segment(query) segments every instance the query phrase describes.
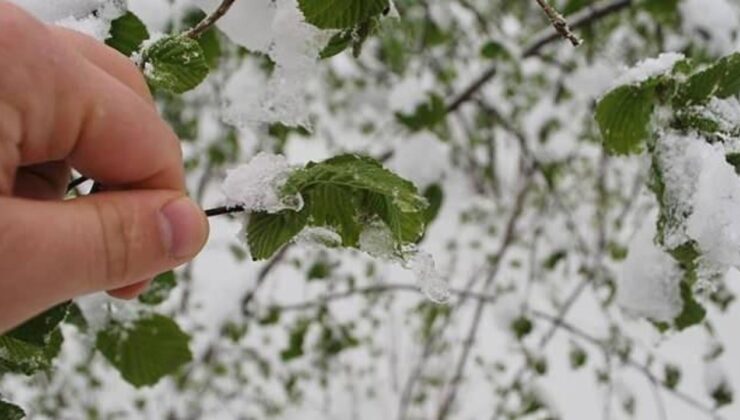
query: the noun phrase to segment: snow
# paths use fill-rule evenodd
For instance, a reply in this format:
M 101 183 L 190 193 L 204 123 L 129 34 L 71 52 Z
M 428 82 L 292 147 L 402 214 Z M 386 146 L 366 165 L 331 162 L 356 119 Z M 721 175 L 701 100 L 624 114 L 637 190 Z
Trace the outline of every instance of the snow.
M 433 302 L 441 304 L 449 302 L 451 295 L 448 283 L 437 269 L 433 256 L 426 252 L 419 250 L 415 250 L 413 254 L 405 265 L 415 274 L 417 280 L 417 284 L 422 292 Z
M 706 143 L 699 143 L 691 153 L 700 155 L 703 163 L 693 201 L 693 212 L 687 222 L 687 234 L 696 241 L 701 251 L 703 258 L 714 265 L 724 267 L 723 272 L 730 266 L 740 267 L 740 198 L 740 179 L 731 165 L 726 162 L 725 154 L 720 146 L 713 146 Z
M 392 158 L 388 163 L 388 167 L 399 175 L 411 181 L 418 187 L 422 189 L 432 184 L 442 181 L 449 168 L 449 160 L 450 146 L 431 133 L 427 132 L 422 132 L 397 141 L 398 145 Z M 422 156 L 425 164 L 419 166 L 419 160 Z
M 630 243 L 628 255 L 622 266 L 617 289 L 617 301 L 624 311 L 630 315 L 648 318 L 654 321 L 663 322 L 671 322 L 681 312 L 683 305 L 680 293 L 680 282 L 684 273 L 675 260 L 655 243 L 656 225 L 654 218 L 648 218 Z
M 374 257 L 391 260 L 397 259 L 395 256 L 396 252 L 394 239 L 391 231 L 386 224 L 379 220 L 374 220 L 366 225 L 360 234 L 359 243 L 359 249 L 364 252 Z
M 615 87 L 630 84 L 638 84 L 652 78 L 666 73 L 672 70 L 676 63 L 686 58 L 683 54 L 671 52 L 661 53 L 657 58 L 651 58 L 641 61 L 629 69 L 621 76 L 616 79 L 613 86 Z
M 737 29 L 740 25 L 740 8 L 735 0 L 683 0 L 679 5 L 682 17 L 682 26 L 686 32 L 696 34 L 695 42 L 707 48 L 710 53 L 717 55 L 725 55 L 737 49 L 738 35 Z
M 276 65 L 275 70 L 267 82 L 254 87 L 254 71 L 239 72 L 230 79 L 230 94 L 235 99 L 228 101 L 224 111 L 227 122 L 237 125 L 246 125 L 264 122 L 280 122 L 294 126 L 308 124 L 307 108 L 305 104 L 306 81 L 315 73 L 320 52 L 331 35 L 306 23 L 295 0 L 257 0 L 236 2 L 225 17 L 216 25 L 234 42 L 252 51 L 267 54 Z M 207 13 L 213 10 L 221 3 L 217 0 L 192 0 L 192 2 Z M 244 95 L 251 99 L 243 101 Z
M 335 248 L 342 245 L 342 237 L 336 232 L 328 228 L 322 227 L 308 227 L 303 229 L 295 239 L 295 242 L 299 244 L 304 244 L 311 246 L 321 245 L 330 248 Z
M 704 383 L 707 394 L 712 395 L 722 390 L 727 391 L 724 393 L 732 395 L 733 391 L 733 387 L 727 375 L 727 369 L 718 359 L 706 361 L 704 373 Z
M 229 206 L 242 206 L 249 212 L 263 212 L 274 213 L 287 209 L 300 210 L 304 204 L 300 196 L 285 197 L 280 190 L 294 168 L 288 162 L 284 156 L 259 153 L 249 162 L 229 171 L 222 187 Z
M 125 4 L 120 0 L 57 0 L 53 1 L 39 0 L 10 0 L 28 11 L 41 20 L 84 33 L 101 41 L 106 39 L 109 35 L 111 21 L 120 16 L 125 9 Z
M 696 191 L 698 178 L 703 164 L 702 159 L 703 150 L 707 147 L 703 139 L 695 134 L 682 135 L 671 131 L 660 136 L 656 150 L 657 161 L 662 173 L 665 190 L 663 199 L 668 218 L 664 233 L 663 244 L 668 249 L 673 249 L 689 241 L 686 231 L 686 218 L 691 214 L 693 207 L 693 197 Z

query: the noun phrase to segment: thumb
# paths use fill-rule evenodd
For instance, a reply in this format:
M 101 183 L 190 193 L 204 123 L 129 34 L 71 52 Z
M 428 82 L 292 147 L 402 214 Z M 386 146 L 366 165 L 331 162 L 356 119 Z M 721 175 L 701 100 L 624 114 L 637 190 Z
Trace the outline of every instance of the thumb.
M 203 246 L 208 234 L 208 224 L 204 214 L 193 202 L 177 191 L 128 191 L 124 192 L 108 192 L 64 202 L 43 202 L 0 197 L 0 274 L 0 332 L 7 320 L 17 323 L 55 304 L 80 295 L 98 291 L 118 289 L 135 284 L 182 264 L 194 257 Z

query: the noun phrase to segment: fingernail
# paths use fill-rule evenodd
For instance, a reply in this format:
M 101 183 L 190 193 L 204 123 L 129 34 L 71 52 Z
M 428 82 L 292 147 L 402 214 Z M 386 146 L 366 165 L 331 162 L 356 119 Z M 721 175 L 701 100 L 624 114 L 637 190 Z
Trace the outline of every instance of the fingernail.
M 203 246 L 205 239 L 206 228 L 204 226 L 204 214 L 200 208 L 192 201 L 186 197 L 182 197 L 171 202 L 164 206 L 160 211 L 160 223 L 163 242 L 170 255 L 176 259 L 188 258 L 194 256 Z

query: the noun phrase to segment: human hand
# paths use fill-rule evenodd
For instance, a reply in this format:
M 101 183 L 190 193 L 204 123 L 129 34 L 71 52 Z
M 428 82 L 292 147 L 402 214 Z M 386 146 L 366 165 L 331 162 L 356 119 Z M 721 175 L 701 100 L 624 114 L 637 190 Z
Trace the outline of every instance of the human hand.
M 147 87 L 137 68 L 126 58 L 101 43 L 76 32 L 46 26 L 15 6 L 0 0 L 0 334 L 51 306 L 80 295 L 105 290 L 119 298 L 133 298 L 144 290 L 152 277 L 190 260 L 204 246 L 209 226 L 202 211 L 185 196 L 184 174 L 179 140 L 157 113 Z M 114 190 L 75 200 L 62 201 L 70 175 L 70 167 Z

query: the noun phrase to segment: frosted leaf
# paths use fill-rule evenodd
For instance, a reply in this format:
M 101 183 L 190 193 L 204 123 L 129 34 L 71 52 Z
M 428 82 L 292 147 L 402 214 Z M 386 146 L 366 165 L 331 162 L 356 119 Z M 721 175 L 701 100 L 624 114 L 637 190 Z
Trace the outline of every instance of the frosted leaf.
M 693 197 L 696 191 L 698 178 L 702 168 L 703 162 L 701 150 L 706 145 L 703 139 L 694 134 L 682 135 L 670 132 L 661 136 L 658 141 L 656 154 L 665 187 L 663 201 L 667 218 L 664 234 L 663 243 L 667 249 L 672 249 L 682 245 L 689 240 L 686 230 L 686 220 L 693 210 Z
M 374 220 L 364 227 L 359 238 L 359 249 L 374 257 L 379 258 L 393 260 L 397 259 L 396 253 L 395 240 L 391 231 L 386 224 L 379 220 Z
M 693 212 L 687 222 L 687 234 L 697 242 L 703 258 L 713 265 L 725 266 L 723 272 L 730 266 L 740 266 L 740 207 L 740 180 L 733 167 L 726 161 L 724 152 L 720 146 L 713 146 L 703 142 L 692 148 L 691 153 L 702 158 L 701 172 L 698 179 L 697 190 L 693 198 Z
M 259 153 L 249 163 L 241 165 L 229 172 L 223 184 L 223 190 L 229 206 L 243 206 L 248 212 L 263 212 L 274 213 L 287 209 L 298 211 L 303 207 L 303 200 L 300 195 L 286 196 L 281 193 L 281 188 L 293 170 L 284 156 Z
M 629 84 L 637 84 L 647 80 L 653 77 L 661 75 L 671 71 L 675 65 L 677 63 L 685 58 L 684 54 L 669 52 L 660 54 L 657 58 L 651 58 L 641 61 L 627 71 L 620 77 L 615 80 L 614 87 Z
M 406 267 L 413 271 L 417 279 L 417 283 L 422 292 L 433 302 L 442 304 L 449 302 L 451 295 L 448 283 L 437 269 L 432 255 L 424 251 L 416 250 L 406 263 Z
M 342 244 L 342 237 L 336 232 L 330 229 L 322 227 L 307 227 L 296 237 L 295 241 L 296 243 L 317 244 L 332 248 L 340 247 Z
M 680 283 L 683 276 L 683 272 L 676 261 L 666 252 L 657 246 L 654 240 L 656 231 L 654 218 L 648 218 L 630 243 L 628 255 L 622 266 L 617 289 L 617 301 L 621 308 L 630 315 L 644 317 L 660 322 L 672 322 L 683 308 L 683 303 L 680 293 Z

